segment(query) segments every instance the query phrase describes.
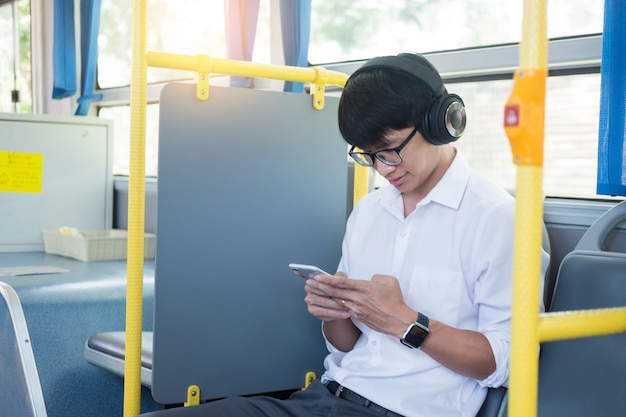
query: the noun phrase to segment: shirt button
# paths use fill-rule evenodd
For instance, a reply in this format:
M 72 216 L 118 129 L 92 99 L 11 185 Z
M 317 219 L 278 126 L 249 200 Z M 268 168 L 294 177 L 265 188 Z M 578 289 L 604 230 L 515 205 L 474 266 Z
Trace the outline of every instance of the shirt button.
M 375 341 L 373 341 L 371 342 L 372 346 L 377 346 L 377 342 Z
M 404 238 L 405 236 L 406 238 L 406 232 L 402 231 L 400 234 L 400 236 Z

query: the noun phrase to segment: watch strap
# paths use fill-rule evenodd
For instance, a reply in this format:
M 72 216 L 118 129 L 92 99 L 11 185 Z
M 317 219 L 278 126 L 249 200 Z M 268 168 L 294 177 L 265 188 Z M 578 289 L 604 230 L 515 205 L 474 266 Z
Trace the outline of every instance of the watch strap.
M 417 317 L 416 323 L 420 324 L 427 329 L 429 329 L 429 318 L 425 315 L 419 312 L 418 313 L 418 319 Z

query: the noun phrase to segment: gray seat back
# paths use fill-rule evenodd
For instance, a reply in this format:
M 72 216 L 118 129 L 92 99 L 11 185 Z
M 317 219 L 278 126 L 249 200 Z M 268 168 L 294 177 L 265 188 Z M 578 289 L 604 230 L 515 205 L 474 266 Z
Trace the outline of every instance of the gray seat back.
M 153 338 L 152 394 L 157 403 L 168 404 L 184 403 L 189 385 L 198 385 L 202 401 L 234 395 L 245 395 L 288 390 L 303 386 L 308 371 L 321 373 L 326 350 L 317 319 L 308 313 L 303 302 L 305 281 L 295 276 L 288 267 L 288 263 L 313 263 L 326 270 L 335 270 L 341 255 L 341 243 L 345 228 L 347 177 L 346 147 L 337 127 L 338 98 L 326 97 L 324 111 L 315 110 L 308 95 L 212 86 L 209 101 L 197 100 L 194 85 L 171 82 L 161 92 L 159 131 L 159 166 Z
M 41 417 L 47 417 L 44 401 L 26 322 L 19 299 L 13 288 L 4 282 L 0 282 L 0 416 Z

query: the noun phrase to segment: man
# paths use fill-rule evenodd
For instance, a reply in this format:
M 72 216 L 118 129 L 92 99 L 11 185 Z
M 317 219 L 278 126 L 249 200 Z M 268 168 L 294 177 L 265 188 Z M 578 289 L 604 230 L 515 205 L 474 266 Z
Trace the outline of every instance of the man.
M 326 372 L 308 388 L 283 401 L 265 397 L 231 398 L 181 410 L 169 410 L 167 415 L 200 416 L 410 416 L 423 417 L 476 416 L 488 388 L 507 384 L 509 363 L 513 257 L 514 199 L 471 168 L 458 150 L 451 145 L 465 130 L 465 107 L 460 97 L 447 93 L 436 69 L 421 55 L 402 54 L 369 60 L 347 82 L 339 104 L 339 126 L 343 137 L 352 147 L 349 153 L 361 165 L 373 166 L 390 184 L 365 196 L 350 214 L 342 248 L 342 256 L 336 275 L 319 275 L 305 283 L 308 312 L 323 321 L 322 330 L 330 352 L 325 361 Z M 547 255 L 543 253 L 543 265 L 547 265 Z

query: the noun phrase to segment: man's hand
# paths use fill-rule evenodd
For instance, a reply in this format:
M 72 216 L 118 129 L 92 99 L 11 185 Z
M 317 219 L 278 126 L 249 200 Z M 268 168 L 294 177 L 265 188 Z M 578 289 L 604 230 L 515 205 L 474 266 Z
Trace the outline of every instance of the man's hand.
M 370 281 L 349 279 L 343 274 L 333 276 L 319 275 L 312 279 L 308 280 L 306 286 L 307 298 L 315 296 L 315 304 L 312 299 L 307 301 L 310 313 L 318 317 L 324 316 L 330 319 L 336 319 L 350 317 L 361 322 L 374 330 L 401 338 L 409 324 L 415 320 L 417 313 L 408 306 L 404 301 L 397 278 L 387 275 L 374 275 Z M 324 298 L 320 301 L 317 297 Z
M 398 281 L 395 277 L 386 275 L 374 275 L 370 281 L 350 279 L 344 276 L 334 276 L 320 275 L 307 281 L 306 288 L 307 294 L 323 294 L 325 308 L 322 310 L 331 317 L 340 317 L 340 310 L 372 329 L 400 339 L 408 327 L 417 317 L 417 312 L 409 307 L 404 301 Z M 486 337 L 478 332 L 453 328 L 431 318 L 429 335 L 420 347 L 420 351 L 424 352 L 444 366 L 458 373 L 480 380 L 484 379 L 495 371 L 496 367 L 492 349 Z M 328 340 L 341 351 L 351 350 L 360 335 L 360 330 L 353 325 L 351 320 L 335 320 L 324 323 L 324 330 Z
M 312 283 L 313 279 L 308 279 L 305 288 L 306 293 L 305 301 L 311 314 L 323 321 L 324 334 L 329 342 L 338 349 L 342 351 L 347 352 L 351 350 L 360 336 L 361 332 L 350 319 L 350 313 L 345 308 L 341 299 L 336 299 Z M 344 273 L 339 272 L 334 276 L 340 278 L 346 278 Z
M 307 285 L 305 285 L 305 293 L 306 291 L 305 302 L 307 305 L 309 313 L 317 318 L 326 322 L 342 319 L 347 319 L 351 316 L 342 304 L 340 300 L 332 298 L 332 296 L 326 293 L 321 289 L 314 285 L 309 285 L 313 278 L 307 280 Z M 345 277 L 345 273 L 338 272 L 336 276 L 341 277 Z

